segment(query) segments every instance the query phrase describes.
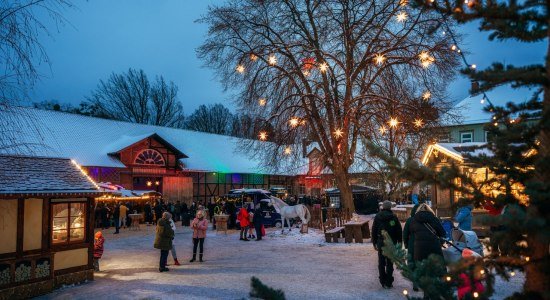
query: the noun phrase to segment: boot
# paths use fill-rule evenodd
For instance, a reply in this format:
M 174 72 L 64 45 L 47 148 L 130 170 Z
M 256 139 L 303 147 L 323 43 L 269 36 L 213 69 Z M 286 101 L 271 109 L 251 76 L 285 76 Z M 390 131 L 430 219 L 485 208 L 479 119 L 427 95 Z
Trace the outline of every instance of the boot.
M 180 266 L 180 264 L 178 260 L 179 259 L 174 259 L 174 263 L 175 261 L 174 265 L 179 266 Z
M 196 253 L 193 253 L 193 257 L 192 258 L 189 262 L 193 262 L 196 261 Z
M 199 255 L 199 262 L 201 262 L 202 264 L 203 260 L 203 255 L 201 252 Z

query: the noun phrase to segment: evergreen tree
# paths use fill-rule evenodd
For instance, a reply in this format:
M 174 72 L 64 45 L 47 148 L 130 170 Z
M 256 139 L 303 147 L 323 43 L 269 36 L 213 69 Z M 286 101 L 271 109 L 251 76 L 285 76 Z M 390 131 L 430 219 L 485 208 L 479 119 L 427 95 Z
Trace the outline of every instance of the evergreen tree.
M 494 277 L 498 275 L 508 279 L 515 270 L 522 270 L 526 277 L 523 292 L 513 295 L 513 299 L 550 299 L 550 290 L 547 285 L 550 280 L 549 242 L 550 238 L 549 218 L 550 206 L 550 144 L 550 99 L 549 82 L 547 76 L 550 72 L 550 54 L 543 64 L 516 67 L 496 63 L 482 72 L 470 67 L 462 71 L 477 83 L 470 92 L 480 94 L 502 85 L 510 85 L 514 88 L 528 87 L 536 90 L 531 100 L 520 104 L 509 103 L 504 107 L 495 107 L 490 102 L 486 109 L 493 114 L 493 123 L 487 125 L 489 140 L 486 147 L 493 155 L 466 156 L 468 162 L 487 168 L 496 175 L 481 182 L 474 181 L 453 164 L 437 172 L 411 160 L 402 164 L 387 157 L 388 167 L 402 177 L 414 182 L 428 182 L 454 188 L 464 195 L 462 200 L 481 206 L 490 205 L 506 209 L 504 214 L 484 219 L 487 225 L 499 226 L 501 230 L 491 236 L 489 247 L 490 254 L 482 258 L 465 259 L 456 264 L 448 266 L 450 271 L 446 274 L 439 272 L 424 272 L 426 267 L 441 270 L 440 262 L 429 259 L 413 270 L 405 264 L 407 254 L 393 245 L 387 244 L 384 248 L 384 253 L 391 257 L 407 278 L 417 283 L 427 298 L 453 299 L 454 295 L 448 291 L 477 280 L 485 284 L 485 291 L 475 293 L 473 289 L 466 297 L 479 299 L 488 298 L 493 292 Z M 550 1 L 429 1 L 415 0 L 414 4 L 420 9 L 430 9 L 453 18 L 459 23 L 480 20 L 480 30 L 490 32 L 489 39 L 505 40 L 512 39 L 524 42 L 548 41 Z

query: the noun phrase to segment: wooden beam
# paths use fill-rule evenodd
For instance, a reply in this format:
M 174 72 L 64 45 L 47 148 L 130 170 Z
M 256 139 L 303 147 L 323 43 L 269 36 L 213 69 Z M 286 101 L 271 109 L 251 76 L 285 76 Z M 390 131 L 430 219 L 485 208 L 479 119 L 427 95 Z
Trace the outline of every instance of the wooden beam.
M 22 257 L 23 253 L 23 248 L 24 226 L 24 208 L 25 200 L 24 198 L 20 198 L 18 199 L 17 220 L 17 229 L 16 250 L 16 254 L 18 258 Z

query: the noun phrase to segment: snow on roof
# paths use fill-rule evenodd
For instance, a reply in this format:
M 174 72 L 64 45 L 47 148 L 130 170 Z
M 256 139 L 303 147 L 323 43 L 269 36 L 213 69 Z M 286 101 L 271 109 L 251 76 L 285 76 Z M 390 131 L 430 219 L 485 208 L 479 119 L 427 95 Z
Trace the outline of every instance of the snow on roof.
M 66 113 L 29 108 L 19 108 L 25 113 L 16 115 L 15 120 L 19 115 L 23 118 L 32 118 L 40 130 L 40 133 L 30 127 L 17 129 L 20 133 L 17 142 L 33 145 L 32 156 L 40 156 L 66 158 L 74 159 L 83 166 L 116 167 L 125 167 L 118 159 L 108 154 L 120 150 L 129 144 L 156 133 L 188 157 L 182 160 L 187 170 L 212 171 L 230 173 L 256 173 L 269 174 L 269 172 L 258 167 L 258 162 L 250 159 L 243 153 L 238 152 L 240 139 L 232 137 L 180 129 L 110 120 Z M 0 154 L 16 154 L 13 149 L 0 149 Z M 13 120 L 15 116 L 9 116 L 8 120 Z M 10 112 L 0 110 L 0 114 Z M 11 126 L 17 127 L 18 123 Z
M 95 183 L 82 172 L 77 165 L 73 163 L 68 159 L 36 157 L 18 156 L 8 156 L 0 155 L 0 194 L 19 194 L 42 193 L 96 193 L 100 192 Z
M 458 121 L 454 120 L 445 120 L 445 126 L 479 124 L 487 123 L 491 121 L 491 114 L 483 110 L 488 104 L 488 100 L 481 101 L 485 97 L 482 95 L 478 95 L 476 96 L 471 96 L 466 98 L 455 105 L 452 111 L 453 114 L 457 114 L 461 116 L 461 120 Z M 525 88 L 519 89 L 513 89 L 507 86 L 501 86 L 503 87 L 498 87 L 488 92 L 486 92 L 487 96 L 493 105 L 498 106 L 504 106 L 509 102 L 518 104 L 530 100 L 533 95 L 533 91 Z
M 463 162 L 466 154 L 470 156 L 479 156 L 481 155 L 492 156 L 493 152 L 486 148 L 486 143 L 482 142 L 471 142 L 467 143 L 438 143 L 430 145 L 426 151 L 422 160 L 422 164 L 426 165 L 430 157 L 434 151 L 442 152 L 448 156 L 457 160 Z

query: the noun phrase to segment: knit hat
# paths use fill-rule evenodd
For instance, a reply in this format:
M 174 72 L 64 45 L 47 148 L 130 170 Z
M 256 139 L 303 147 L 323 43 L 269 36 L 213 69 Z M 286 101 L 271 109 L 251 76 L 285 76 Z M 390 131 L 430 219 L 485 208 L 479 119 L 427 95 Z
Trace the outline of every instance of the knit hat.
M 102 237 L 102 232 L 101 231 L 97 231 L 94 236 L 95 236 L 96 239 L 98 239 Z
M 392 205 L 393 204 L 389 201 L 387 200 L 383 202 L 382 205 L 382 209 L 391 209 Z

